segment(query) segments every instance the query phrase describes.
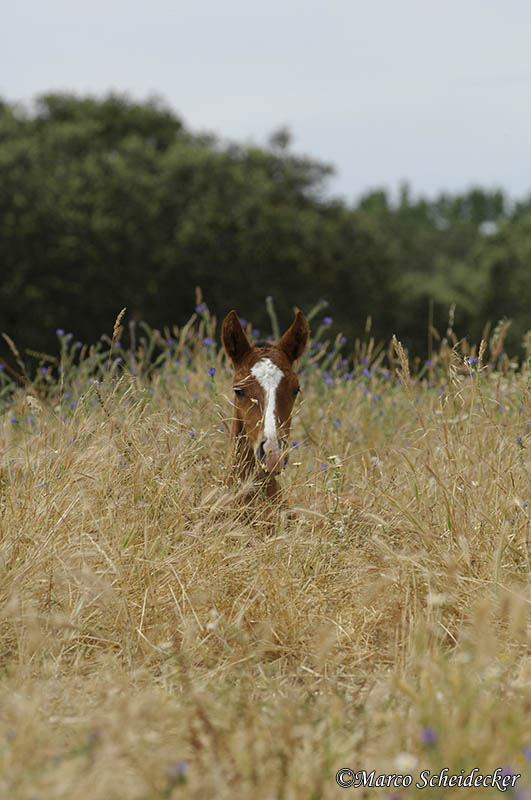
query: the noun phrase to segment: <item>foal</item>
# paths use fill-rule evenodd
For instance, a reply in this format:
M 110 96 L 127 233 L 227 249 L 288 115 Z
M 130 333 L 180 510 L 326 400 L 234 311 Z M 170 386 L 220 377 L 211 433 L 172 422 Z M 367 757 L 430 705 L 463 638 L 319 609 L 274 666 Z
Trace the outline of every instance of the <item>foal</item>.
M 292 365 L 304 352 L 309 336 L 309 326 L 303 313 L 298 311 L 292 324 L 276 344 L 260 343 L 253 345 L 249 342 L 234 309 L 225 318 L 222 328 L 222 338 L 225 350 L 232 361 L 235 369 L 234 382 L 234 414 L 231 435 L 233 466 L 236 477 L 242 480 L 251 479 L 254 473 L 264 488 L 267 497 L 272 498 L 279 493 L 277 477 L 286 461 L 285 451 L 289 434 L 293 405 L 299 390 L 299 382 Z

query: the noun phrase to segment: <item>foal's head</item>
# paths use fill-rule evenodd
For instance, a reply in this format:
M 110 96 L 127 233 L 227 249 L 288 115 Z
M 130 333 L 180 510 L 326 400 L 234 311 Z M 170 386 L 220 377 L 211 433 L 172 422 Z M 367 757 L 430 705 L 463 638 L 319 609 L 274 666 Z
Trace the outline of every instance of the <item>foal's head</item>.
M 233 310 L 225 318 L 222 328 L 222 338 L 225 349 L 235 368 L 234 381 L 234 409 L 233 438 L 243 439 L 249 454 L 254 455 L 254 460 L 265 473 L 273 478 L 282 470 L 283 452 L 287 445 L 294 402 L 299 390 L 299 382 L 292 365 L 302 354 L 309 339 L 309 326 L 303 313 L 298 311 L 292 324 L 277 343 L 261 343 L 251 345 L 240 323 L 237 313 Z

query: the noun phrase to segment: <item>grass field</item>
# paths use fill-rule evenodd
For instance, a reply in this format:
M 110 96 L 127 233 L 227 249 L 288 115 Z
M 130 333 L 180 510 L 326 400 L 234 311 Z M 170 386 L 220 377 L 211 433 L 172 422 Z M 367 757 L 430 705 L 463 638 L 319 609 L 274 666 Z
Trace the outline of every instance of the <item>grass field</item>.
M 59 358 L 34 354 L 35 371 L 30 375 L 17 355 L 1 370 L 0 577 L 0 796 L 17 800 L 155 800 L 159 798 L 293 799 L 451 797 L 488 799 L 499 795 L 498 788 L 414 788 L 422 770 L 492 774 L 496 768 L 522 775 L 505 796 L 531 798 L 530 503 L 531 401 L 529 364 L 514 364 L 503 354 L 503 331 L 497 331 L 482 353 L 443 340 L 428 363 L 408 362 L 401 349 L 379 350 L 369 341 L 350 346 L 320 348 L 331 323 L 317 324 L 313 347 L 301 367 L 302 394 L 293 423 L 290 462 L 284 476 L 285 504 L 272 525 L 268 506 L 241 509 L 225 482 L 232 394 L 230 371 L 216 345 L 214 324 L 204 306 L 184 330 L 158 333 L 137 326 L 126 349 L 126 330 L 88 351 L 59 331 Z M 413 775 L 412 787 L 341 789 L 334 778 L 340 768 Z

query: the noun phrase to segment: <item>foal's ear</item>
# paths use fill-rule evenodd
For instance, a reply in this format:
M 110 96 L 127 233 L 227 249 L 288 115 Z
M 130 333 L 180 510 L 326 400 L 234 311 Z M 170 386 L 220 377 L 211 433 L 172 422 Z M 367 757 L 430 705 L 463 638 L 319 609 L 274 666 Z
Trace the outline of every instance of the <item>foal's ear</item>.
M 285 352 L 291 362 L 296 361 L 303 353 L 307 345 L 310 331 L 308 323 L 305 316 L 301 311 L 297 311 L 295 319 L 291 326 L 284 334 L 278 343 L 278 348 Z
M 251 346 L 243 329 L 236 311 L 232 310 L 225 318 L 222 327 L 222 340 L 226 352 L 236 366 L 251 349 Z

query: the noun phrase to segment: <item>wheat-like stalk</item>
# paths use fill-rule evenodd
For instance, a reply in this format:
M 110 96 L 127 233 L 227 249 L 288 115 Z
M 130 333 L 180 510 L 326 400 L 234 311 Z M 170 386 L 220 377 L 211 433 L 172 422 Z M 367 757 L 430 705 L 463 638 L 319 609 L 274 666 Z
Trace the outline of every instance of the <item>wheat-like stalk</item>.
M 20 800 L 43 796 L 84 800 L 218 797 L 228 800 L 338 797 L 335 773 L 342 765 L 384 773 L 431 771 L 512 768 L 529 785 L 530 701 L 530 431 L 525 400 L 530 373 L 528 365 L 498 373 L 485 364 L 486 341 L 479 346 L 478 370 L 464 369 L 457 350 L 432 355 L 438 366 L 419 379 L 399 339 L 392 339 L 400 383 L 375 355 L 368 366 L 327 383 L 318 366 L 307 365 L 302 376 L 304 402 L 292 422 L 292 452 L 282 481 L 284 505 L 277 509 L 258 498 L 255 485 L 228 485 L 227 461 L 231 376 L 218 359 L 215 388 L 207 379 L 207 355 L 189 327 L 174 347 L 187 347 L 191 359 L 169 357 L 148 379 L 123 373 L 106 394 L 105 356 L 98 384 L 82 359 L 64 375 L 64 392 L 50 384 L 50 403 L 16 389 L 7 397 L 0 425 L 0 653 L 3 671 L 0 686 L 0 795 Z M 461 796 L 483 800 L 490 790 L 471 786 Z M 404 799 L 416 797 L 414 788 L 391 789 Z M 123 315 L 120 311 L 112 334 L 115 344 Z

